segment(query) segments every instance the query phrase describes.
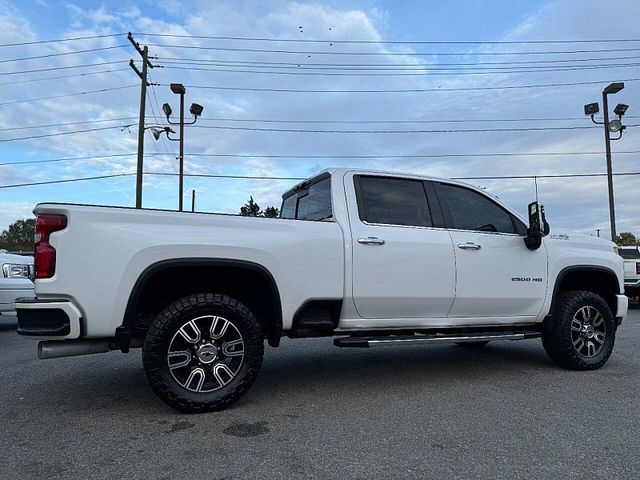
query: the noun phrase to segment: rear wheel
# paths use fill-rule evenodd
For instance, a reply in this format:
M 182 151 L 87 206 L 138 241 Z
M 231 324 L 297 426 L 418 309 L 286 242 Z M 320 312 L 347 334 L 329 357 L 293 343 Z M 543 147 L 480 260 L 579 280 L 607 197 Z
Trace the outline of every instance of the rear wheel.
M 264 349 L 261 328 L 255 316 L 243 304 L 225 295 L 205 293 L 184 297 L 167 306 L 155 319 L 148 330 L 143 348 L 143 362 L 148 381 L 155 393 L 167 404 L 179 410 L 192 413 L 220 410 L 226 408 L 236 401 L 251 387 L 261 367 Z
M 543 346 L 550 357 L 557 363 L 567 368 L 578 370 L 594 370 L 600 368 L 608 359 L 612 352 L 615 341 L 615 320 L 609 307 L 602 297 L 592 292 L 582 291 L 571 291 L 562 293 L 558 300 L 553 317 L 545 320 L 542 333 Z

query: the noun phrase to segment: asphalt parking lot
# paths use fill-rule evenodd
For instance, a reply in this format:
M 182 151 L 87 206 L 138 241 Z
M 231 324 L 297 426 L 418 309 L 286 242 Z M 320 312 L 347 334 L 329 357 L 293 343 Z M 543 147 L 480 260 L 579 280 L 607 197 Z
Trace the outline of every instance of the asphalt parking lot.
M 284 340 L 281 349 L 268 349 L 261 375 L 251 391 L 229 411 L 199 415 L 183 415 L 161 404 L 146 385 L 139 351 L 40 361 L 36 359 L 36 342 L 18 336 L 5 319 L 0 334 L 0 477 L 4 479 L 56 478 L 235 479 L 260 478 L 558 478 L 623 479 L 640 478 L 640 310 L 636 307 L 618 331 L 615 351 L 605 367 L 595 372 L 565 371 L 550 362 L 539 341 L 496 342 L 476 351 L 446 345 L 337 349 L 330 339 Z

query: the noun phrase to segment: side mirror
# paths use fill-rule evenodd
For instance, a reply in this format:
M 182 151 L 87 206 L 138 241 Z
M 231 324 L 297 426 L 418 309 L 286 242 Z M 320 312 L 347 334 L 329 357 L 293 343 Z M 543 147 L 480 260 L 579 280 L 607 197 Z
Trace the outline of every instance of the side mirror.
M 550 228 L 545 216 L 544 207 L 539 205 L 538 202 L 533 202 L 528 205 L 529 221 L 529 227 L 527 231 L 527 235 L 524 239 L 525 245 L 532 250 L 538 249 L 542 243 L 542 237 L 548 234 L 550 230 Z

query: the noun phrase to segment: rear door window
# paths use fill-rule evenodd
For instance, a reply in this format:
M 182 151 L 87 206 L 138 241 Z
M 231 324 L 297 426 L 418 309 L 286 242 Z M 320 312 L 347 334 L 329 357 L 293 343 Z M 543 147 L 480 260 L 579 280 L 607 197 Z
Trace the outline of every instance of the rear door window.
M 431 214 L 424 187 L 423 182 L 419 180 L 401 179 L 389 177 L 355 176 L 356 190 L 360 219 L 368 223 L 394 225 L 427 227 L 432 226 Z

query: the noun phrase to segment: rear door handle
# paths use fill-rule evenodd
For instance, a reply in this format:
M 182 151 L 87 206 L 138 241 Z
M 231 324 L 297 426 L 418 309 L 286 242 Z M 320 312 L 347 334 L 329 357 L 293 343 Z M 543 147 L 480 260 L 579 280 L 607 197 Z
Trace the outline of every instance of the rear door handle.
M 357 239 L 358 243 L 362 244 L 375 245 L 383 245 L 385 244 L 385 240 L 380 239 L 376 237 L 366 237 L 364 238 L 359 238 Z
M 457 247 L 461 249 L 474 250 L 479 250 L 481 249 L 481 245 L 471 242 L 467 242 L 465 243 L 461 243 L 457 244 Z

